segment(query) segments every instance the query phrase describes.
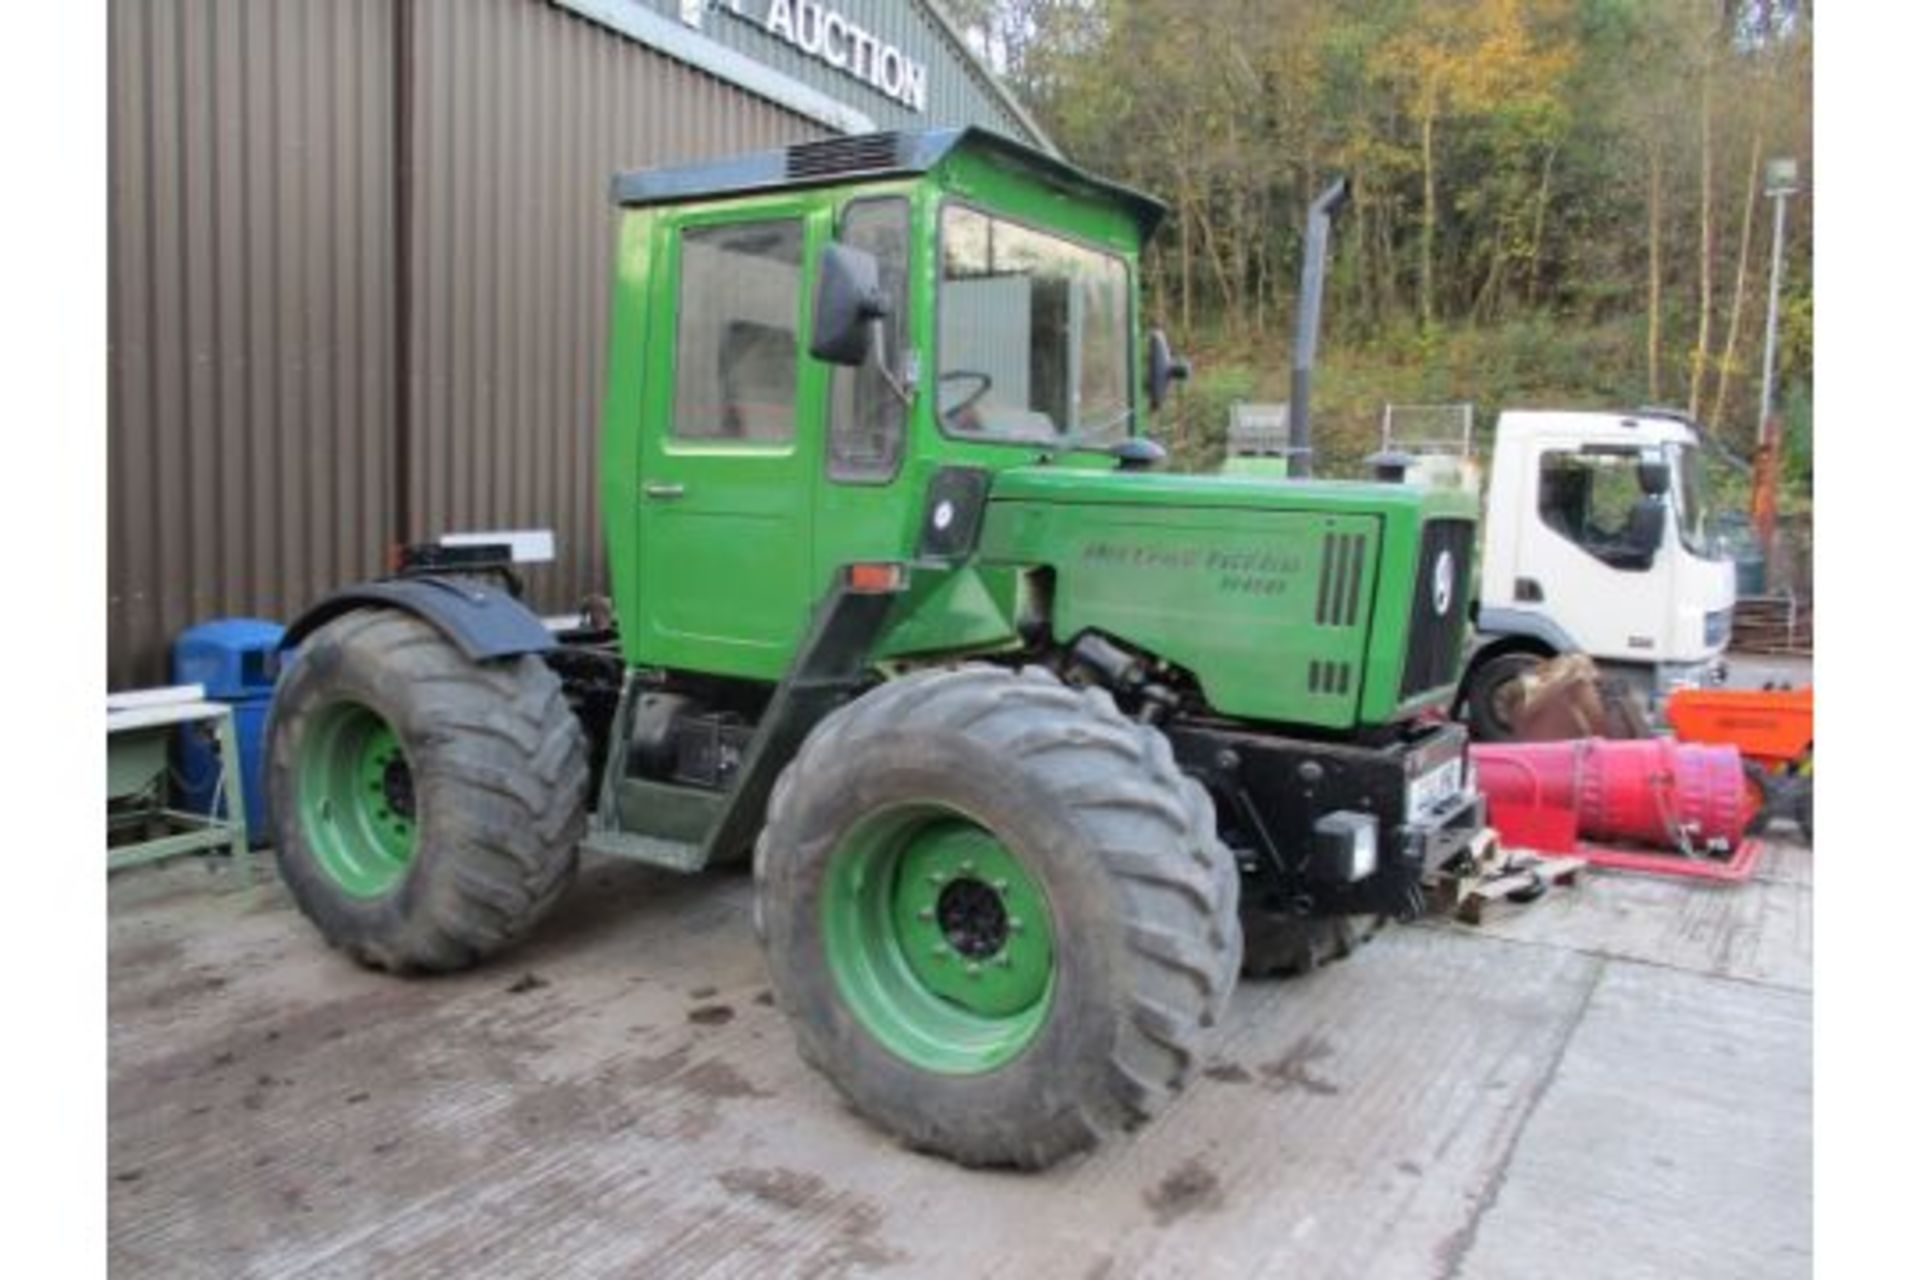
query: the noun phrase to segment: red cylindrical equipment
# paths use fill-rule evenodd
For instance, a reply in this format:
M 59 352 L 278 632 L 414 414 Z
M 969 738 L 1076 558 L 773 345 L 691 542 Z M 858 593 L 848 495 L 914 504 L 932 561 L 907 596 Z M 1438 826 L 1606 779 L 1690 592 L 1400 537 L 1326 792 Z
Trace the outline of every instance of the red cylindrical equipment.
M 1580 837 L 1598 841 L 1634 842 L 1676 848 L 1686 844 L 1737 846 L 1754 812 L 1738 749 L 1729 746 L 1683 743 L 1665 738 L 1639 740 L 1586 739 L 1546 743 L 1472 745 L 1471 755 L 1497 827 L 1500 809 L 1510 807 L 1574 811 Z

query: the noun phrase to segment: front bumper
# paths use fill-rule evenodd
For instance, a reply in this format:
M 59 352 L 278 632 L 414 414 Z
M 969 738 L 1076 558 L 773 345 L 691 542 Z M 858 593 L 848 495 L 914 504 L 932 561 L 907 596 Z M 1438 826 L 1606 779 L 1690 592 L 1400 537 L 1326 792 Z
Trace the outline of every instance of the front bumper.
M 1409 738 L 1377 746 L 1286 738 L 1224 726 L 1174 725 L 1168 731 L 1178 760 L 1214 797 L 1222 838 L 1237 852 L 1244 875 L 1242 899 L 1247 909 L 1317 916 L 1355 914 L 1416 915 L 1424 908 L 1422 881 L 1465 850 L 1485 825 L 1485 805 L 1468 762 L 1466 730 L 1451 723 L 1423 729 Z M 1378 856 L 1372 873 L 1350 881 L 1325 874 L 1330 861 L 1314 859 L 1316 822 L 1336 812 L 1368 816 L 1378 825 Z M 1432 795 L 1422 779 L 1448 777 L 1450 789 Z
M 1466 851 L 1474 838 L 1486 825 L 1485 799 L 1470 781 L 1449 806 L 1441 811 L 1404 826 L 1396 833 L 1401 861 L 1410 868 L 1417 866 L 1422 878 L 1444 866 Z

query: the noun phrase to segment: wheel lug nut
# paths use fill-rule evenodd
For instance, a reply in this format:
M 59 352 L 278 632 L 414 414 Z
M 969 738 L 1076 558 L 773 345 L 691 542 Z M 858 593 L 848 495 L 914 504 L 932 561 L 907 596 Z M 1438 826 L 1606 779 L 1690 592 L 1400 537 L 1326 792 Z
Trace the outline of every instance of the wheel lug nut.
M 1018 917 L 1009 917 L 1007 924 L 1008 932 L 1015 933 L 1023 932 L 1024 927 L 1024 923 L 1022 919 Z
M 924 907 L 917 912 L 917 919 L 923 922 L 931 922 L 934 918 L 934 911 L 932 907 Z
M 969 977 L 977 979 L 981 976 L 981 966 L 977 961 L 967 963 L 966 970 Z
M 937 944 L 933 947 L 933 954 L 939 958 L 945 958 L 950 952 L 950 948 L 943 943 Z
M 960 870 L 963 874 L 972 875 L 975 871 L 975 862 L 968 860 L 960 863 Z
M 1010 884 L 1009 880 L 1003 878 L 993 881 L 993 888 L 999 893 L 1003 895 L 1009 892 L 1010 888 Z

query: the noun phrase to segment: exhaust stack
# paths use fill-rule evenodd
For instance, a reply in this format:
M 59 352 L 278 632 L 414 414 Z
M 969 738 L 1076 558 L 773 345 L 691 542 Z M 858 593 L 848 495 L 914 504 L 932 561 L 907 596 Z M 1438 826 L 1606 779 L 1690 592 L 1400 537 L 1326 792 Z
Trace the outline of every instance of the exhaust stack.
M 1312 370 L 1316 353 L 1327 252 L 1332 222 L 1350 197 L 1350 181 L 1343 175 L 1327 187 L 1310 205 L 1297 311 L 1289 407 L 1289 477 L 1311 477 L 1312 470 L 1310 399 Z

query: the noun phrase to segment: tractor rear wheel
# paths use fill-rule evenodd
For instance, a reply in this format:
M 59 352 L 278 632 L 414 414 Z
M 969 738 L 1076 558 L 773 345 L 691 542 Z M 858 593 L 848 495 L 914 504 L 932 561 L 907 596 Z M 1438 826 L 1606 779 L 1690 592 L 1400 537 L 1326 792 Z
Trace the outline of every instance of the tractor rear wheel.
M 476 664 L 429 624 L 395 610 L 347 613 L 305 640 L 278 685 L 270 730 L 268 772 L 278 864 L 295 902 L 330 943 L 366 965 L 397 972 L 456 970 L 499 951 L 526 933 L 558 898 L 573 875 L 588 802 L 587 743 L 554 675 L 536 656 Z
M 1384 916 L 1368 915 L 1305 917 L 1262 911 L 1244 913 L 1245 953 L 1242 970 L 1244 977 L 1259 978 L 1302 975 L 1330 962 L 1345 958 L 1387 924 Z
M 969 666 L 899 677 L 832 714 L 814 730 L 778 783 L 756 851 L 756 915 L 778 1002 L 793 1022 L 801 1052 L 864 1116 L 916 1147 L 968 1164 L 1041 1168 L 1146 1120 L 1192 1077 L 1205 1030 L 1220 1018 L 1239 969 L 1238 872 L 1215 834 L 1211 800 L 1178 770 L 1164 736 L 1121 715 L 1104 691 L 1068 689 L 1046 671 Z

